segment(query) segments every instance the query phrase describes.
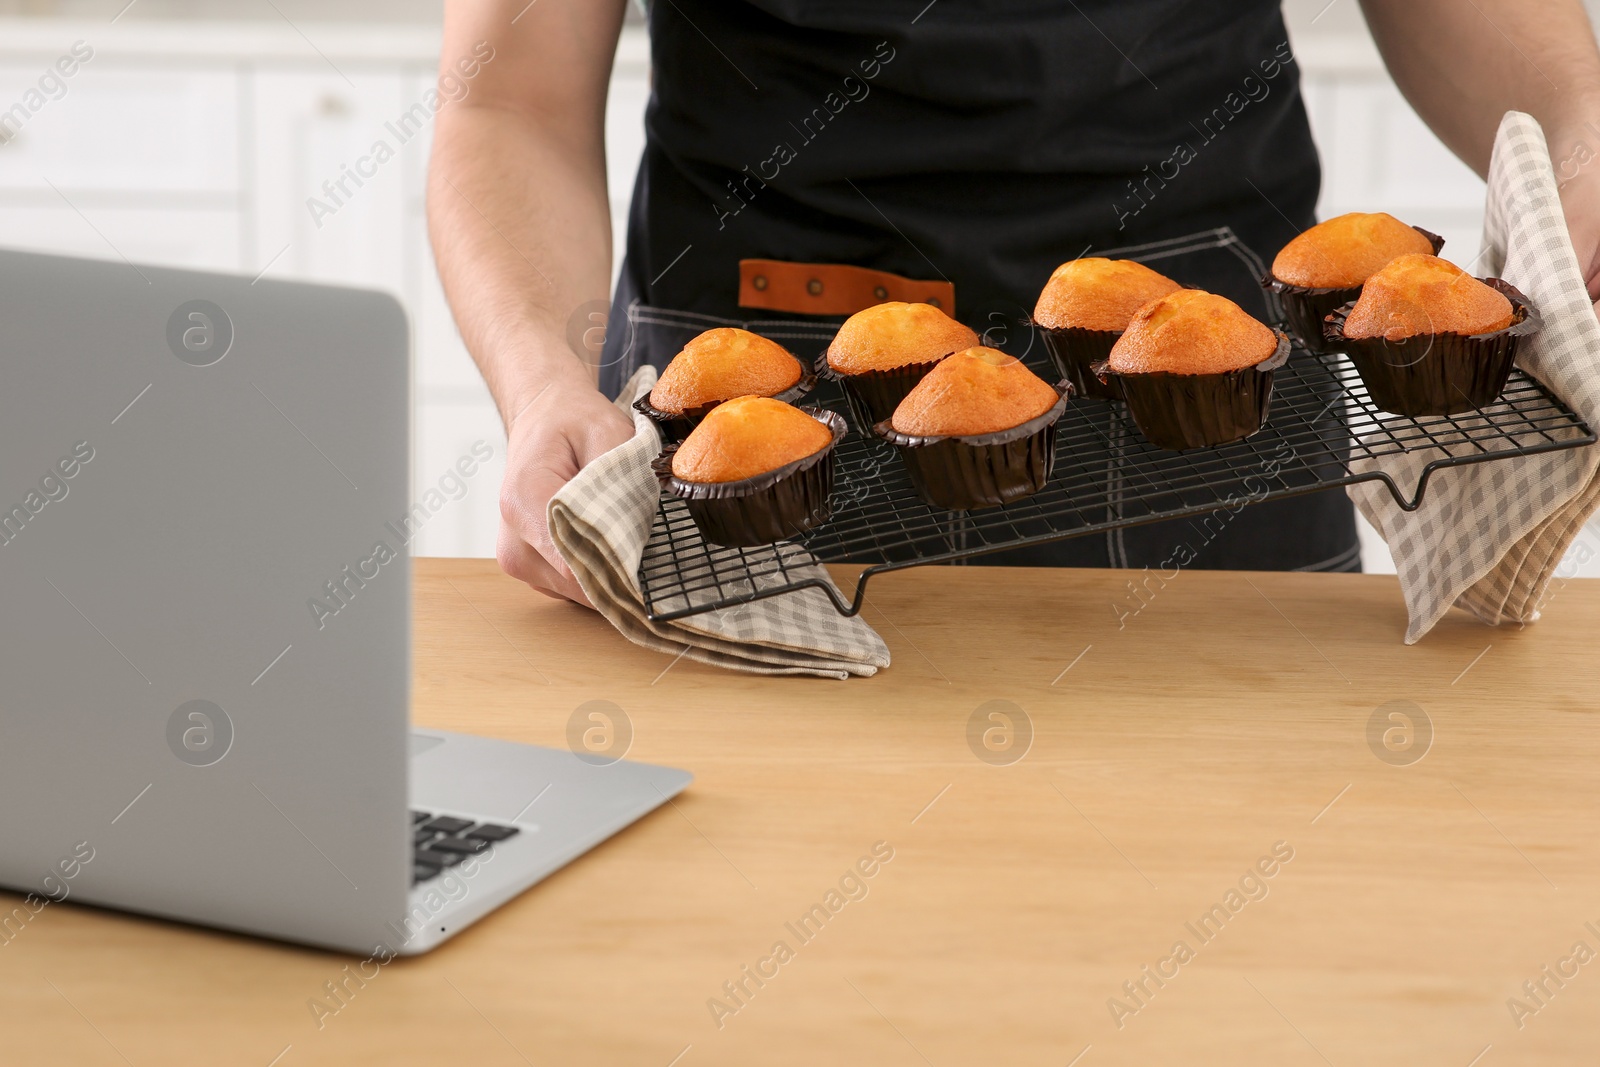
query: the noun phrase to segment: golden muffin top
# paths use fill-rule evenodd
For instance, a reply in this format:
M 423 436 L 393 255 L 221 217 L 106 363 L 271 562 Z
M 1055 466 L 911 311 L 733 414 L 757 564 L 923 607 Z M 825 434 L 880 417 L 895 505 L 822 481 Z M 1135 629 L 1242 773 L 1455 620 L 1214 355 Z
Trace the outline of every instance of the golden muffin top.
M 1139 309 L 1110 352 L 1109 369 L 1118 373 L 1217 374 L 1252 366 L 1271 358 L 1280 342 L 1275 332 L 1225 297 L 1187 288 L 1150 302 Z
M 1076 328 L 1119 332 L 1126 328 L 1135 311 L 1145 303 L 1181 289 L 1178 283 L 1136 261 L 1101 258 L 1081 258 L 1057 267 L 1039 296 L 1033 316 L 1036 323 L 1045 328 Z
M 716 328 L 699 334 L 674 356 L 651 391 L 648 402 L 658 410 L 675 415 L 735 397 L 750 395 L 773 396 L 798 384 L 804 372 L 800 361 L 776 342 L 739 328 Z
M 980 339 L 973 331 L 930 304 L 895 301 L 879 304 L 856 313 L 846 320 L 828 348 L 827 363 L 832 370 L 847 375 L 935 361 L 953 352 L 977 345 Z
M 1514 309 L 1506 296 L 1447 261 L 1427 253 L 1398 257 L 1367 280 L 1344 326 L 1345 336 L 1354 339 L 1382 337 L 1392 341 L 1425 334 L 1483 334 L 1506 328 L 1514 322 Z
M 701 421 L 678 448 L 671 462 L 672 474 L 684 482 L 723 483 L 755 477 L 817 453 L 831 444 L 834 434 L 828 426 L 811 415 L 781 401 L 761 396 L 741 396 L 716 405 Z
M 925 436 L 966 436 L 1010 429 L 1047 412 L 1056 404 L 1059 394 L 1020 361 L 993 348 L 972 347 L 949 356 L 930 371 L 898 405 L 890 421 L 893 429 L 903 434 Z
M 1289 242 L 1274 259 L 1271 274 L 1280 282 L 1311 288 L 1352 288 L 1358 286 L 1396 257 L 1409 254 L 1433 254 L 1432 240 L 1388 213 L 1345 213 L 1311 227 Z

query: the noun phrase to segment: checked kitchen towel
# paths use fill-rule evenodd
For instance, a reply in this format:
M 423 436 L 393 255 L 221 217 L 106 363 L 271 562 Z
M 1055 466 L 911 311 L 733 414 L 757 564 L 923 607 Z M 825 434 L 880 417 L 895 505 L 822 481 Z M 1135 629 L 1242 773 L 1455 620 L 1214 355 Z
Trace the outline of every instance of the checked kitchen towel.
M 1600 446 L 1452 468 L 1436 473 L 1418 510 L 1403 512 L 1378 481 L 1353 484 L 1347 492 L 1389 544 L 1410 616 L 1405 642 L 1415 643 L 1455 604 L 1490 624 L 1536 621 L 1558 564 L 1600 502 Z M 1502 120 L 1493 151 L 1488 184 L 1483 255 L 1469 273 L 1504 278 L 1529 297 L 1543 317 L 1543 329 L 1524 343 L 1517 362 L 1593 426 L 1600 426 L 1600 331 L 1568 233 L 1544 133 L 1530 115 L 1509 111 Z M 1415 486 L 1423 466 L 1437 454 L 1431 449 L 1362 464 L 1356 470 L 1381 468 L 1403 486 Z M 1527 444 L 1541 440 L 1530 433 Z
M 881 636 L 859 617 L 841 617 L 822 590 L 808 589 L 664 623 L 648 620 L 637 576 L 657 511 L 659 484 L 649 465 L 662 449 L 658 432 L 647 418 L 631 409 L 632 402 L 655 384 L 656 370 L 645 366 L 624 386 L 617 405 L 635 420 L 635 436 L 588 465 L 552 499 L 548 513 L 552 538 L 593 606 L 626 636 L 639 645 L 717 666 L 759 674 L 792 674 L 839 678 L 871 675 L 891 661 Z M 817 579 L 832 582 L 820 565 L 812 564 Z M 810 576 L 790 565 L 790 578 Z

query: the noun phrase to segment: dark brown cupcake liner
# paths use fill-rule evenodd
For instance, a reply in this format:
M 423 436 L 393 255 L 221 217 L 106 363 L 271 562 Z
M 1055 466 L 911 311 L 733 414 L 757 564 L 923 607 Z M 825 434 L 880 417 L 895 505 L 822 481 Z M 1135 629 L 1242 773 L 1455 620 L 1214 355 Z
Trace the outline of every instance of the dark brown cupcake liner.
M 1220 445 L 1242 440 L 1257 432 L 1265 424 L 1270 403 L 1273 373 L 1288 361 L 1291 343 L 1285 332 L 1274 330 L 1279 344 L 1270 358 L 1252 366 L 1217 374 L 1178 374 L 1166 372 L 1115 374 L 1104 363 L 1096 365 L 1096 373 L 1116 378 L 1134 424 L 1151 443 L 1163 449 L 1179 450 Z
M 1290 331 L 1296 340 L 1309 351 L 1320 354 L 1341 351 L 1337 346 L 1332 348 L 1322 328 L 1326 317 L 1345 303 L 1355 300 L 1360 294 L 1361 286 L 1342 288 L 1316 288 L 1292 285 L 1278 280 L 1269 274 L 1260 280 L 1263 288 L 1277 295 Z M 1438 255 L 1445 243 L 1444 237 L 1413 225 L 1413 228 L 1431 241 L 1434 255 Z
M 800 409 L 828 426 L 833 440 L 817 453 L 752 478 L 722 483 L 690 483 L 672 476 L 671 463 L 681 443 L 668 444 L 650 466 L 665 490 L 683 500 L 694 523 L 708 542 L 727 547 L 752 547 L 787 539 L 823 523 L 831 517 L 830 497 L 834 470 L 833 453 L 848 429 L 843 417 L 834 412 L 815 408 Z
M 1056 427 L 1074 391 L 1070 381 L 1064 380 L 1055 385 L 1059 400 L 1046 412 L 1013 428 L 988 434 L 964 436 L 912 436 L 895 431 L 887 418 L 872 426 L 873 435 L 895 446 L 919 497 L 931 506 L 960 512 L 996 506 L 1028 497 L 1045 486 L 1053 469 Z
M 869 434 L 876 423 L 890 418 L 901 400 L 940 362 L 947 357 L 949 353 L 934 360 L 887 369 L 845 374 L 830 368 L 825 353 L 816 359 L 815 370 L 817 376 L 840 384 L 856 428 L 864 434 Z
M 1536 309 L 1520 291 L 1500 278 L 1481 279 L 1507 297 L 1513 308 L 1513 324 L 1499 331 L 1479 335 L 1429 334 L 1393 341 L 1382 337 L 1353 339 L 1343 336 L 1346 319 L 1355 306 L 1351 300 L 1328 316 L 1324 325 L 1328 341 L 1346 354 L 1362 379 L 1374 404 L 1383 411 L 1406 416 L 1452 415 L 1488 406 L 1502 393 L 1523 339 L 1538 332 L 1543 323 Z
M 1090 370 L 1094 364 L 1107 359 L 1113 346 L 1122 335 L 1122 331 L 1094 330 L 1078 327 L 1051 328 L 1035 325 L 1044 337 L 1046 347 L 1059 374 L 1071 383 L 1077 396 L 1106 400 L 1121 400 L 1114 382 L 1104 382 Z
M 708 412 L 725 401 L 714 401 L 680 413 L 663 412 L 651 405 L 648 392 L 638 398 L 632 405 L 633 409 L 643 414 L 655 422 L 662 435 L 664 443 L 682 443 Z M 794 404 L 811 392 L 815 385 L 816 375 L 802 365 L 802 375 L 797 383 L 772 397 L 785 403 Z

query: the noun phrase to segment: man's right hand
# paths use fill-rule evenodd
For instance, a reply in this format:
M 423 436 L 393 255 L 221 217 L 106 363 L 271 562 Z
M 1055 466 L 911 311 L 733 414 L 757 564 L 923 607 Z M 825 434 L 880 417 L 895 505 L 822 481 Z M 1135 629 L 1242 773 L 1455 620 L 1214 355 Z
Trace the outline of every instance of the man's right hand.
M 505 572 L 550 597 L 568 599 L 592 607 L 571 572 L 557 552 L 547 524 L 550 498 L 589 462 L 633 437 L 633 421 L 587 382 L 550 384 L 512 419 L 508 432 L 507 466 L 500 494 L 501 519 L 497 550 L 498 561 Z

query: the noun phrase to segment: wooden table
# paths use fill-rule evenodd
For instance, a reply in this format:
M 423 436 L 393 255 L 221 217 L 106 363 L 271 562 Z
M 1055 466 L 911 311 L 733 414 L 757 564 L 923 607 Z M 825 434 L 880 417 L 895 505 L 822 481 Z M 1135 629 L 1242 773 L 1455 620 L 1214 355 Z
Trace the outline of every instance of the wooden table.
M 1600 659 L 1600 582 L 1568 582 L 1536 627 L 1491 630 L 1455 614 L 1415 648 L 1402 645 L 1403 611 L 1395 580 L 1382 576 L 1180 573 L 1130 616 L 1129 572 L 926 569 L 876 578 L 866 614 L 891 645 L 895 666 L 873 679 L 844 682 L 743 677 L 629 646 L 593 614 L 532 595 L 484 561 L 418 562 L 416 719 L 424 724 L 562 746 L 573 709 L 592 698 L 615 702 L 632 721 L 632 757 L 693 769 L 690 791 L 428 957 L 389 964 L 319 1030 L 307 1002 L 349 962 L 341 957 L 81 908 L 55 907 L 0 950 L 0 1063 L 33 1065 L 670 1064 L 1439 1064 L 1454 1067 L 1595 1062 L 1600 961 L 1578 963 L 1575 942 L 1600 953 Z M 1012 747 L 969 744 L 969 719 L 996 709 L 1014 705 Z M 1369 742 L 1374 711 L 1407 700 L 1415 732 L 1385 713 Z M 875 848 L 887 861 L 826 897 Z M 813 904 L 824 908 L 808 941 L 795 934 Z

